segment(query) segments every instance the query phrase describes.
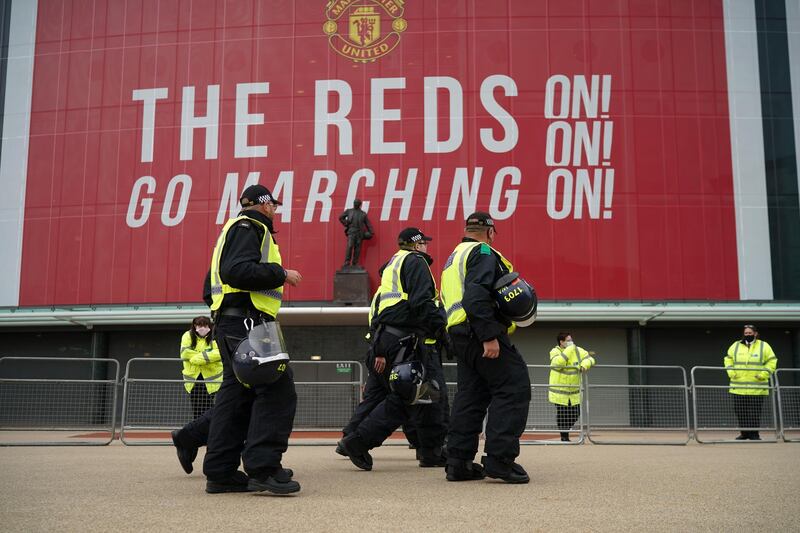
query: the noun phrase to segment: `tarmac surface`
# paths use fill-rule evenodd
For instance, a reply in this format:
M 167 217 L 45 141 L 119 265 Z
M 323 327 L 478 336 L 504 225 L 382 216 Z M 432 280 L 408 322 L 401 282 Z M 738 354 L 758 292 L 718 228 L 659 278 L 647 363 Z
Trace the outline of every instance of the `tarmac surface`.
M 786 443 L 668 446 L 523 446 L 519 460 L 533 477 L 529 485 L 508 485 L 494 480 L 454 483 L 445 481 L 443 469 L 421 469 L 406 446 L 387 446 L 374 451 L 374 471 L 360 471 L 346 459 L 335 454 L 333 446 L 291 446 L 284 458 L 284 466 L 293 468 L 303 490 L 295 496 L 282 497 L 241 494 L 206 495 L 201 450 L 193 475 L 184 475 L 171 446 L 124 446 L 117 441 L 106 447 L 0 447 L 0 523 L 5 531 L 313 531 L 634 531 L 800 531 L 800 444 Z

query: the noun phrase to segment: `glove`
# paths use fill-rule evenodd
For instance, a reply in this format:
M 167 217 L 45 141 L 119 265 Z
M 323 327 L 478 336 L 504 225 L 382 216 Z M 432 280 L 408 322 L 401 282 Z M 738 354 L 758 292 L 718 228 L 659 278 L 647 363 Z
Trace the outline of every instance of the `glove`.
M 373 236 L 374 235 L 370 232 L 365 232 L 363 236 L 363 239 L 366 240 L 370 240 Z

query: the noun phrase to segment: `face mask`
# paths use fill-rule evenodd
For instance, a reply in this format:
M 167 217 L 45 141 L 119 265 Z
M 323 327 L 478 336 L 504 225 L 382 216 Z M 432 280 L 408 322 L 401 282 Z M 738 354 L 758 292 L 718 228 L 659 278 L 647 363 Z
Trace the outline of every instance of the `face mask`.
M 208 327 L 202 326 L 196 328 L 196 332 L 198 336 L 203 337 L 204 337 L 210 332 L 210 328 Z
M 574 345 L 574 342 L 572 341 L 565 341 L 565 347 L 569 347 Z
M 750 343 L 751 343 L 755 340 L 755 336 L 753 335 L 744 335 L 744 338 L 745 342 Z

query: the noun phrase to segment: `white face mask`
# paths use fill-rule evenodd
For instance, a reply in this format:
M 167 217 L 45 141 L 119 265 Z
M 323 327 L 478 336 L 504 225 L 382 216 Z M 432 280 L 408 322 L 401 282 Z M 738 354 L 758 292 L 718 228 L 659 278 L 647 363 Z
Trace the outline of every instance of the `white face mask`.
M 574 342 L 572 341 L 565 341 L 565 347 L 569 347 L 574 345 Z
M 210 332 L 210 328 L 208 327 L 202 326 L 196 328 L 196 332 L 198 336 L 203 337 L 204 337 Z

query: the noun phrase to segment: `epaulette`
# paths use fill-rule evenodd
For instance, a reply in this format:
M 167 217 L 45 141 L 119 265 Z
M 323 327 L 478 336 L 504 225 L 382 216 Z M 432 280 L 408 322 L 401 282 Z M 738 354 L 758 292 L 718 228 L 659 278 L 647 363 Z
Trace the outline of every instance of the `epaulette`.
M 487 255 L 491 255 L 491 248 L 488 244 L 484 243 L 481 243 L 480 248 L 480 254 Z
M 246 220 L 242 220 L 237 223 L 237 226 L 239 226 L 247 228 L 251 228 L 252 226 L 251 222 L 250 222 Z

